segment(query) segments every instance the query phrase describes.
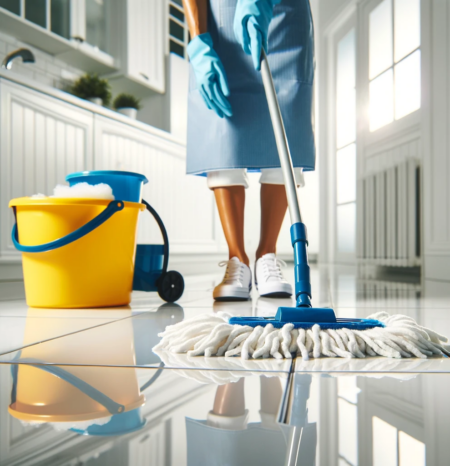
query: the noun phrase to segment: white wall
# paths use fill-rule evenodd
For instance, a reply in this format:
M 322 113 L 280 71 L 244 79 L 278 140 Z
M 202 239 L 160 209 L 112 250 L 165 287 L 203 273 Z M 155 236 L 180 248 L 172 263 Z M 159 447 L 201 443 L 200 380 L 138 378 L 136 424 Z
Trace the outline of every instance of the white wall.
M 62 89 L 66 88 L 75 79 L 82 74 L 82 71 L 68 65 L 49 54 L 18 40 L 10 35 L 0 32 L 0 62 L 11 52 L 20 48 L 27 48 L 31 50 L 35 56 L 36 63 L 22 64 L 21 59 L 17 59 L 13 62 L 12 71 L 21 75 L 27 78 L 35 80 L 39 83 Z
M 189 62 L 174 54 L 170 54 L 169 58 L 170 68 L 170 126 L 170 132 L 175 136 L 183 140 L 186 140 L 187 128 L 187 109 L 188 95 L 189 73 Z
M 184 141 L 186 140 L 187 124 L 187 102 L 189 75 L 189 62 L 174 54 L 170 54 L 166 56 L 166 91 L 163 95 L 150 91 L 148 97 L 141 100 L 143 108 L 139 112 L 138 116 L 139 120 L 151 125 L 169 132 Z
M 315 19 L 316 25 L 316 29 L 322 30 L 327 27 L 332 20 L 349 4 L 354 2 L 354 0 L 312 0 L 312 9 L 316 14 Z
M 449 90 L 450 72 L 450 38 L 448 31 L 450 20 L 450 2 L 441 0 L 422 0 L 422 38 L 423 44 L 422 51 L 422 91 L 423 113 L 422 125 L 424 162 L 423 167 L 423 207 L 424 239 L 423 243 L 424 257 L 424 279 L 450 281 L 450 192 L 449 185 L 450 173 L 449 140 L 448 135 L 450 131 L 450 94 Z
M 450 281 L 450 191 L 449 187 L 450 166 L 448 134 L 450 130 L 450 97 L 448 85 L 450 78 L 450 38 L 448 34 L 448 26 L 450 22 L 450 3 L 442 0 L 421 0 L 422 102 L 420 112 L 404 119 L 405 126 L 389 133 L 389 128 L 378 133 L 382 136 L 378 141 L 361 133 L 361 126 L 364 130 L 365 122 L 359 122 L 359 177 L 378 171 L 389 165 L 411 157 L 422 161 L 422 214 L 421 221 L 423 238 L 422 242 L 423 276 L 425 280 Z M 362 20 L 369 1 L 353 2 L 349 0 L 316 0 L 314 4 L 317 10 L 316 25 L 319 76 L 319 107 L 321 127 L 320 144 L 321 156 L 326 153 L 328 105 L 330 85 L 327 81 L 326 59 L 327 49 L 327 35 L 332 24 L 347 5 L 354 3 L 359 24 L 359 56 L 361 60 L 359 74 L 363 74 L 367 65 L 365 54 L 365 43 L 363 39 L 367 26 Z M 323 226 L 329 219 L 327 192 L 328 182 L 326 172 L 322 172 L 321 189 L 322 202 L 321 207 Z M 329 251 L 325 233 L 322 239 L 321 256 L 326 258 Z M 320 230 L 326 232 L 328 227 Z
M 335 262 L 346 260 L 354 262 L 367 260 L 357 257 L 342 258 L 336 247 L 336 197 L 335 134 L 336 121 L 335 90 L 336 85 L 335 66 L 336 46 L 344 33 L 354 27 L 356 31 L 356 61 L 357 65 L 356 76 L 356 92 L 357 124 L 356 134 L 357 154 L 357 175 L 358 181 L 397 165 L 409 159 L 420 160 L 422 156 L 421 131 L 420 123 L 423 111 L 419 110 L 374 132 L 370 132 L 368 115 L 369 93 L 368 66 L 368 14 L 377 5 L 377 0 L 317 0 L 313 3 L 316 11 L 316 57 L 318 65 L 316 82 L 318 86 L 319 157 L 322 168 L 320 175 L 320 207 L 321 225 L 320 256 L 322 261 Z M 362 225 L 362 215 L 358 215 L 357 223 L 358 235 L 361 240 Z M 358 213 L 364 212 L 360 190 L 357 199 Z

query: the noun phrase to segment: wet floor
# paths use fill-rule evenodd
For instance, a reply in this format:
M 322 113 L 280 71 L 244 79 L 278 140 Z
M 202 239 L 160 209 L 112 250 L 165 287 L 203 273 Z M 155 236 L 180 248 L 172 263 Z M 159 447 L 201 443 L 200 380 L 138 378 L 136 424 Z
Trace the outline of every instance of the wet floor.
M 258 298 L 256 292 L 250 302 L 214 304 L 210 293 L 219 276 L 196 276 L 186 277 L 186 293 L 177 305 L 164 304 L 155 294 L 136 293 L 130 307 L 98 310 L 63 310 L 29 309 L 23 300 L 0 301 L 0 465 L 93 465 L 97 466 L 210 465 L 366 465 L 385 466 L 450 465 L 450 443 L 446 439 L 450 416 L 450 360 L 446 358 L 393 360 L 384 358 L 346 359 L 339 358 L 244 361 L 238 358 L 189 358 L 185 356 L 151 352 L 159 340 L 158 334 L 168 325 L 198 314 L 224 310 L 239 315 L 273 315 L 280 304 L 286 305 L 289 301 Z M 445 287 L 435 283 L 418 284 L 413 280 L 400 277 L 393 281 L 358 277 L 355 269 L 340 267 L 313 269 L 314 304 L 333 306 L 339 316 L 364 317 L 380 310 L 410 315 L 425 325 L 450 336 L 450 298 Z

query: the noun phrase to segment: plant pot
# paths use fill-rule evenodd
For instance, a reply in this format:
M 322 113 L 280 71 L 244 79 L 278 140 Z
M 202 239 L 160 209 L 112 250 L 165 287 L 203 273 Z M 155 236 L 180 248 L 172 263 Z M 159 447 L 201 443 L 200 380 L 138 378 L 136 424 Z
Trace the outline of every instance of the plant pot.
M 135 108 L 129 107 L 125 107 L 123 108 L 118 108 L 117 111 L 118 112 L 131 118 L 132 119 L 136 120 L 137 116 L 137 109 Z
M 87 99 L 88 100 L 93 103 L 98 105 L 101 106 L 103 105 L 103 101 L 102 98 L 98 97 L 92 97 Z

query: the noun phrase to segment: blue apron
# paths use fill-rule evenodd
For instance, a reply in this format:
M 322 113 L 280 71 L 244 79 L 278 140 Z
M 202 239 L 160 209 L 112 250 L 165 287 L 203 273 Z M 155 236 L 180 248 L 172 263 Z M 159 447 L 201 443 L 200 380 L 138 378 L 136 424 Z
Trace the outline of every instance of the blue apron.
M 224 66 L 230 87 L 229 100 L 233 110 L 233 117 L 220 119 L 213 111 L 207 109 L 196 87 L 194 72 L 191 67 L 188 103 L 187 174 L 205 175 L 209 171 L 225 169 L 246 168 L 250 171 L 258 171 L 262 168 L 272 168 L 280 166 L 276 145 L 260 73 L 253 68 L 251 56 L 245 54 L 234 37 L 233 22 L 237 0 L 209 0 L 208 29 L 213 39 L 214 47 Z M 309 0 L 282 0 L 274 9 L 274 16 L 269 28 L 268 45 L 268 57 L 285 125 L 294 166 L 308 171 L 315 169 L 315 149 L 312 116 L 314 65 L 314 51 L 313 28 Z

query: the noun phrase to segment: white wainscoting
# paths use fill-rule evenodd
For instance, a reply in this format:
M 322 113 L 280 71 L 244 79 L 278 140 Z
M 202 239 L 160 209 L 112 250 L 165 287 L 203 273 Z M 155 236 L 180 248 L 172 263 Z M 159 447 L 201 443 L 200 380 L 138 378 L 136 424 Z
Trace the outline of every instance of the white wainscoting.
M 191 254 L 215 255 L 226 250 L 215 207 L 213 193 L 207 189 L 205 178 L 185 176 L 185 145 L 169 134 L 138 122 L 134 122 L 114 112 L 88 104 L 86 109 L 73 104 L 75 99 L 58 91 L 53 93 L 33 89 L 28 86 L 2 78 L 0 82 L 0 241 L 0 280 L 15 280 L 21 278 L 20 254 L 13 247 L 10 236 L 15 217 L 7 206 L 11 199 L 38 193 L 51 194 L 55 185 L 65 183 L 65 176 L 71 172 L 95 169 L 129 170 L 145 174 L 149 181 L 144 190 L 144 198 L 155 208 L 162 218 L 168 231 L 171 247 L 171 262 L 190 260 Z M 142 213 L 138 238 L 141 243 L 161 243 L 161 236 L 157 225 L 148 213 Z
M 65 174 L 90 168 L 92 164 L 92 127 L 93 117 L 92 113 L 56 99 L 52 99 L 19 85 L 1 80 L 0 85 L 1 120 L 0 129 L 0 165 L 1 169 L 0 214 L 0 261 L 4 262 L 20 260 L 20 255 L 13 246 L 10 237 L 14 219 L 11 209 L 8 209 L 8 201 L 14 198 L 31 195 L 38 192 L 50 194 L 57 183 L 64 183 Z
M 440 0 L 422 0 L 422 39 L 423 43 L 422 64 L 422 88 L 423 114 L 422 124 L 424 155 L 423 193 L 424 233 L 425 279 L 432 279 L 450 281 L 450 191 L 449 187 L 450 171 L 450 142 L 449 138 L 450 128 L 450 94 L 449 90 L 450 72 L 450 36 L 448 32 L 448 27 L 450 19 L 450 2 Z
M 205 178 L 185 176 L 185 146 L 175 144 L 136 129 L 127 127 L 120 123 L 95 115 L 95 155 L 94 168 L 98 170 L 108 169 L 132 171 L 145 174 L 149 181 L 144 188 L 144 199 L 152 205 L 160 215 L 167 229 L 172 251 L 176 253 L 217 252 L 215 209 L 213 194 L 206 187 Z M 161 236 L 157 225 L 148 213 L 141 214 L 138 241 L 144 243 L 161 242 Z
M 31 87 L 31 81 L 24 84 L 0 76 L 0 280 L 17 280 L 22 278 L 20 255 L 13 247 L 10 236 L 14 221 L 13 211 L 7 207 L 11 199 L 38 193 L 51 194 L 55 185 L 65 183 L 65 176 L 71 172 L 96 169 L 125 170 L 143 173 L 150 180 L 144 189 L 144 197 L 159 213 L 167 227 L 171 248 L 171 263 L 191 261 L 195 255 L 196 261 L 225 259 L 227 250 L 212 192 L 207 189 L 205 177 L 185 176 L 186 147 L 184 143 L 169 134 L 105 109 L 44 86 Z M 246 217 L 246 244 L 248 255 L 252 258 L 259 242 L 260 209 L 258 176 L 252 176 L 252 187 L 247 194 Z M 157 225 L 148 213 L 142 213 L 137 241 L 144 243 L 161 243 L 161 236 Z M 286 218 L 280 236 L 278 251 L 280 256 L 289 259 L 293 256 L 289 238 L 289 219 Z M 300 197 L 311 207 L 317 204 L 317 195 L 308 196 L 304 190 Z M 304 209 L 308 225 L 317 217 L 315 208 Z

